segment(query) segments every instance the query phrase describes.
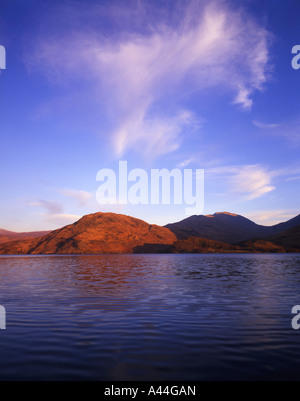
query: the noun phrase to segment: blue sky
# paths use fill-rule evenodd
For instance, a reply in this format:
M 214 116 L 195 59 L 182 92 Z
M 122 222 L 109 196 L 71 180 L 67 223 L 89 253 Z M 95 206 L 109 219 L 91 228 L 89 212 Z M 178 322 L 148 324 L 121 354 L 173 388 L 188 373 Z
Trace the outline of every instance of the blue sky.
M 299 1 L 260 0 L 226 1 L 151 0 L 67 1 L 11 0 L 0 5 L 0 44 L 6 47 L 6 70 L 0 70 L 1 198 L 0 227 L 17 231 L 52 229 L 74 222 L 82 215 L 99 211 L 112 211 L 131 215 L 153 223 L 164 224 L 185 218 L 184 206 L 164 205 L 99 205 L 96 201 L 96 172 L 103 168 L 118 169 L 118 160 L 127 160 L 129 169 L 174 168 L 205 169 L 205 214 L 226 211 L 242 214 L 261 224 L 274 224 L 299 214 L 300 150 L 300 70 L 291 69 L 292 47 L 300 43 Z

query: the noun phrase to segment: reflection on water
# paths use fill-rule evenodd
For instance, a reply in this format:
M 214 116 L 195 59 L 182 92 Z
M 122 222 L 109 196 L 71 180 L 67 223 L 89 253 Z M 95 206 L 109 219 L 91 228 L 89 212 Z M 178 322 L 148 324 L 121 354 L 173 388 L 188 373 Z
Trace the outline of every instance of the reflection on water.
M 0 256 L 0 304 L 6 307 L 7 317 L 7 330 L 0 330 L 0 379 L 82 379 L 105 380 L 169 380 L 252 379 L 300 379 L 300 332 L 291 329 L 291 307 L 300 303 L 300 255 L 85 255 L 39 256 Z

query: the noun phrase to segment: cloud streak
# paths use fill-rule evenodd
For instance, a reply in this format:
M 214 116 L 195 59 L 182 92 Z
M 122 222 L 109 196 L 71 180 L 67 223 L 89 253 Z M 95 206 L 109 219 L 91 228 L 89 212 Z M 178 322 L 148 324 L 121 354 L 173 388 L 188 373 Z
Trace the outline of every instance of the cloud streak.
M 33 202 L 29 202 L 30 207 L 31 206 L 44 208 L 47 212 L 47 214 L 51 215 L 54 214 L 58 214 L 62 212 L 63 211 L 63 207 L 60 203 L 52 201 L 42 199 L 38 199 L 38 200 Z
M 63 213 L 64 208 L 62 204 L 58 202 L 51 201 L 43 199 L 37 199 L 39 200 L 29 202 L 27 203 L 31 206 L 44 209 L 44 213 L 41 213 L 47 221 L 52 223 L 56 225 L 62 225 L 69 224 L 73 223 L 83 216 L 73 214 Z
M 297 148 L 300 144 L 300 135 L 299 122 L 299 118 L 295 118 L 294 120 L 278 124 L 272 123 L 264 123 L 254 120 L 252 123 L 257 127 L 263 130 L 265 134 L 271 135 L 274 137 L 280 137 L 285 139 L 287 143 Z
M 264 210 L 262 211 L 256 211 L 249 213 L 247 213 L 247 217 L 252 220 L 258 224 L 267 225 L 272 225 L 280 223 L 288 220 L 294 217 L 300 212 L 296 210 Z
M 147 9 L 139 2 L 139 13 L 140 23 L 133 29 L 123 25 L 120 35 L 108 35 L 93 26 L 87 31 L 86 27 L 77 32 L 67 30 L 59 36 L 44 35 L 34 44 L 31 59 L 27 59 L 27 64 L 45 74 L 57 83 L 68 82 L 80 78 L 90 83 L 93 95 L 106 110 L 112 124 L 110 132 L 106 132 L 103 136 L 110 136 L 116 158 L 133 149 L 153 158 L 176 150 L 193 129 L 199 130 L 201 122 L 196 119 L 194 112 L 183 105 L 182 98 L 187 99 L 206 90 L 217 90 L 231 95 L 233 103 L 246 110 L 252 108 L 254 92 L 262 90 L 267 80 L 269 33 L 250 16 L 241 11 L 232 11 L 224 1 L 192 1 L 185 4 L 184 13 L 180 7 L 180 2 L 173 1 L 174 8 L 178 15 L 183 12 L 180 18 L 172 18 L 167 14 L 157 14 L 156 22 L 150 27 L 147 18 Z M 93 11 L 102 18 L 105 13 L 111 19 L 115 18 L 116 8 L 97 8 Z
M 242 165 L 240 166 L 229 166 L 213 168 L 207 170 L 207 174 L 213 179 L 217 180 L 225 186 L 228 193 L 238 196 L 247 201 L 253 200 L 259 198 L 276 189 L 276 188 L 273 184 L 273 180 L 278 173 L 274 171 L 271 171 L 260 165 Z
M 83 190 L 65 189 L 59 189 L 59 192 L 63 195 L 70 198 L 74 199 L 78 204 L 79 207 L 83 207 L 87 205 L 88 201 L 93 197 L 93 194 Z
M 252 121 L 253 125 L 261 129 L 265 129 L 269 130 L 274 129 L 280 127 L 280 124 L 272 123 L 265 123 L 255 120 Z

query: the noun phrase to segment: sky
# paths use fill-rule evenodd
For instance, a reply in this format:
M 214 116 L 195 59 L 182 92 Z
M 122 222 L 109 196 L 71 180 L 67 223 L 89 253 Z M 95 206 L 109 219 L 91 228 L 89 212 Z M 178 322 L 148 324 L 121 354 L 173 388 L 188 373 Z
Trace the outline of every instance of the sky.
M 292 47 L 300 44 L 299 0 L 259 0 L 91 0 L 11 0 L 0 3 L 0 44 L 6 48 L 6 69 L 0 70 L 0 185 L 0 228 L 17 231 L 50 230 L 72 223 L 85 214 L 108 211 L 126 214 L 160 225 L 186 218 L 185 205 L 143 204 L 98 204 L 96 194 L 100 183 L 95 180 L 100 169 L 112 169 L 118 174 L 119 161 L 127 161 L 129 170 L 142 169 L 150 173 L 151 169 L 204 169 L 204 214 L 226 211 L 243 215 L 260 224 L 271 225 L 299 215 L 300 179 L 300 71 L 292 68 Z

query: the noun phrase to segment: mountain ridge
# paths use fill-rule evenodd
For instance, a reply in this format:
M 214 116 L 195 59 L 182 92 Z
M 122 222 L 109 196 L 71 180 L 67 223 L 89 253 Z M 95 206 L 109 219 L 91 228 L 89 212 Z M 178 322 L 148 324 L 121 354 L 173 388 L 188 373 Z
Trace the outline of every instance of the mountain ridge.
M 227 252 L 300 252 L 300 215 L 296 216 L 288 221 L 271 226 L 258 225 L 245 217 L 227 212 L 218 212 L 212 215 L 191 216 L 179 222 L 170 224 L 163 227 L 151 224 L 139 219 L 122 214 L 97 212 L 84 216 L 74 223 L 50 232 L 31 232 L 18 234 L 27 234 L 23 238 L 0 243 L 0 254 L 82 254 L 119 253 L 192 253 Z M 7 235 L 8 230 L 0 229 L 0 235 Z M 37 236 L 28 237 L 31 233 Z
M 254 238 L 264 239 L 277 234 L 300 223 L 300 215 L 298 215 L 288 221 L 276 224 L 272 226 L 265 226 L 254 223 L 253 221 L 243 216 L 227 212 L 217 212 L 212 215 L 194 215 L 177 222 L 165 225 L 164 227 L 169 228 L 176 235 L 178 239 L 185 239 L 191 236 L 199 237 L 227 243 L 234 244 Z
M 2 229 L 0 227 L 0 244 L 10 241 L 19 240 L 23 239 L 30 238 L 40 237 L 49 233 L 51 232 L 49 231 L 42 231 L 22 232 L 16 232 L 8 230 Z
M 80 253 L 84 254 L 93 253 L 133 253 L 135 248 L 144 246 L 145 244 L 158 245 L 167 247 L 176 241 L 176 237 L 171 231 L 166 228 L 155 225 L 151 225 L 139 219 L 121 214 L 99 212 L 84 216 L 74 223 L 53 231 L 48 234 L 38 238 L 29 239 L 22 241 L 16 241 L 5 243 L 0 246 L 0 254 L 22 253 L 35 254 L 61 254 Z

